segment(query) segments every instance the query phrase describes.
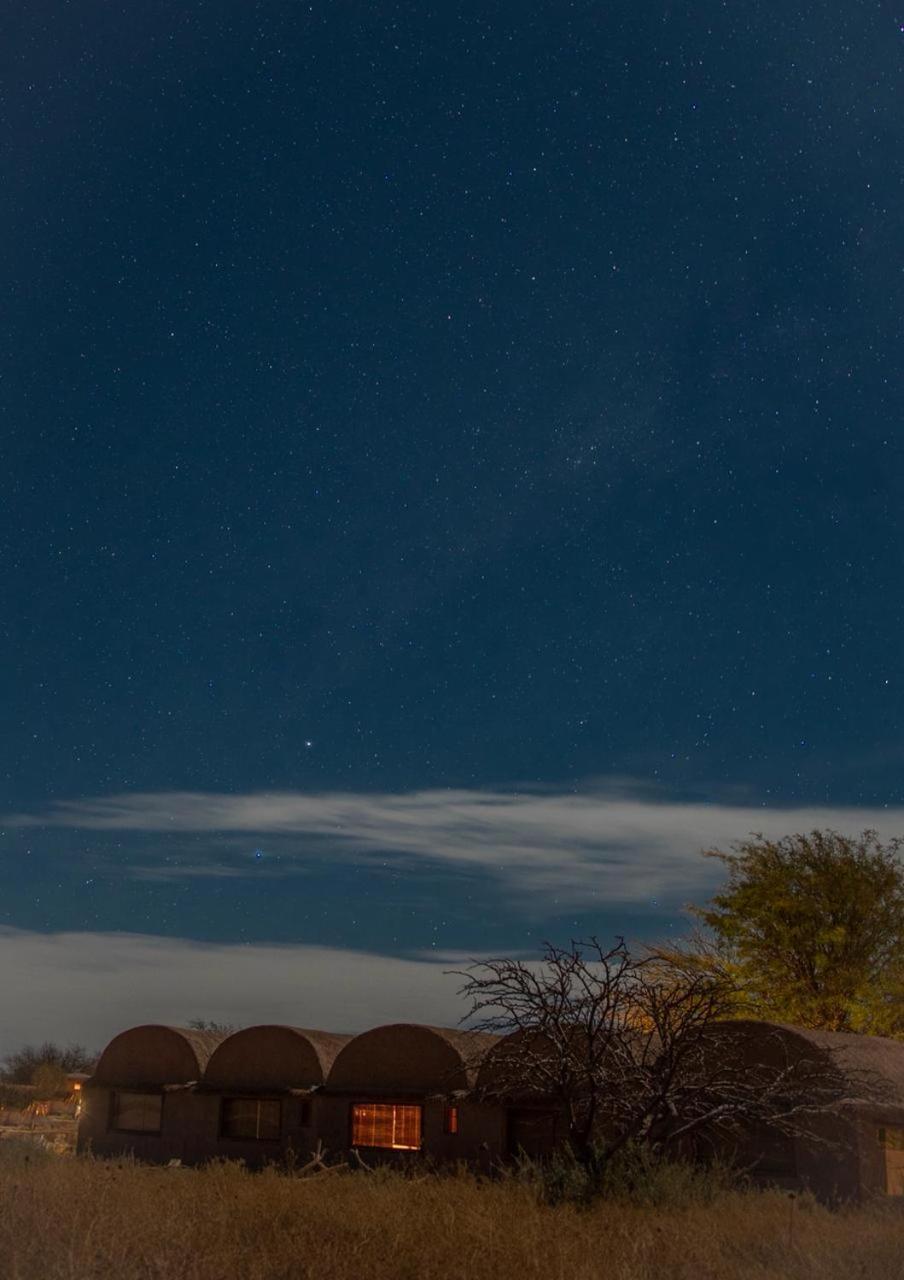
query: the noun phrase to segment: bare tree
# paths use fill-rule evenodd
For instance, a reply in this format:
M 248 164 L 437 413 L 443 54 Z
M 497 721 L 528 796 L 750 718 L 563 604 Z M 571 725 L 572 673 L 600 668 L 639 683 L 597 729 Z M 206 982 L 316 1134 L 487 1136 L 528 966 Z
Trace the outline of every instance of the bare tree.
M 188 1020 L 188 1027 L 194 1030 L 218 1034 L 225 1037 L 231 1034 L 238 1028 L 233 1024 L 220 1022 L 215 1020 L 197 1017 Z
M 42 1068 L 54 1068 L 63 1078 L 66 1073 L 91 1071 L 99 1055 L 88 1051 L 80 1044 L 61 1045 L 48 1041 L 39 1046 L 27 1045 L 15 1052 L 6 1055 L 0 1062 L 0 1078 L 11 1083 L 30 1084 L 36 1072 Z
M 751 1054 L 750 1023 L 727 1020 L 737 1013 L 734 986 L 720 971 L 648 950 L 633 956 L 621 938 L 608 948 L 594 938 L 563 948 L 547 944 L 539 964 L 503 958 L 473 965 L 458 975 L 466 978 L 461 992 L 471 1003 L 465 1020 L 476 1029 L 506 1036 L 490 1053 L 482 1077 L 483 1096 L 503 1100 L 547 1100 L 563 1115 L 574 1156 L 591 1169 L 600 1170 L 628 1143 L 642 1143 L 657 1152 L 686 1151 L 697 1141 L 712 1142 L 763 1126 L 787 1135 L 803 1132 L 811 1120 L 851 1093 L 851 1078 L 823 1052 L 790 1052 L 787 1040 L 776 1034 L 774 1043 Z M 875 1081 L 859 1080 L 860 1096 L 877 1090 Z

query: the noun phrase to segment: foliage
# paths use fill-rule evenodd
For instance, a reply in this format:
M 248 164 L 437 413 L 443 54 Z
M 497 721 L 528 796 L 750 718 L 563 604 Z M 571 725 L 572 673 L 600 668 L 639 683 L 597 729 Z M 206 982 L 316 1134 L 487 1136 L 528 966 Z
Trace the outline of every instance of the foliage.
M 490 1051 L 481 1075 L 483 1096 L 508 1103 L 548 1100 L 563 1119 L 573 1156 L 598 1180 L 625 1148 L 644 1145 L 655 1158 L 695 1150 L 702 1142 L 713 1145 L 760 1126 L 791 1137 L 848 1093 L 851 1080 L 824 1053 L 804 1051 L 790 1060 L 776 1037 L 775 1051 L 751 1057 L 742 1027 L 727 1020 L 734 1011 L 733 990 L 720 971 L 649 952 L 634 956 L 620 939 L 608 950 L 593 938 L 564 948 L 548 945 L 539 964 L 501 958 L 470 966 L 462 992 L 471 1002 L 468 1020 L 478 1029 L 506 1037 Z M 861 1097 L 874 1091 L 873 1081 L 857 1080 Z
M 548 1159 L 540 1161 L 521 1156 L 502 1174 L 531 1186 L 541 1202 L 553 1205 L 570 1203 L 586 1208 L 600 1199 L 643 1207 L 682 1209 L 695 1204 L 710 1204 L 741 1185 L 740 1175 L 728 1165 L 714 1161 L 704 1164 L 658 1155 L 645 1144 L 629 1143 L 602 1166 L 599 1177 L 567 1147 L 559 1147 Z
M 734 846 L 734 853 L 710 850 L 706 855 L 720 860 L 728 870 L 728 885 L 705 906 L 691 908 L 713 934 L 710 950 L 697 945 L 697 953 L 711 965 L 718 961 L 735 980 L 738 1011 L 806 1027 L 904 1037 L 904 868 L 900 859 L 901 840 L 882 844 L 873 830 L 851 838 L 826 829 L 772 841 L 760 835 Z
M 97 1055 L 88 1052 L 81 1044 L 71 1044 L 64 1047 L 48 1041 L 37 1047 L 28 1044 L 21 1049 L 3 1057 L 0 1077 L 9 1083 L 22 1084 L 35 1084 L 35 1073 L 42 1068 L 54 1068 L 61 1074 L 92 1071 Z

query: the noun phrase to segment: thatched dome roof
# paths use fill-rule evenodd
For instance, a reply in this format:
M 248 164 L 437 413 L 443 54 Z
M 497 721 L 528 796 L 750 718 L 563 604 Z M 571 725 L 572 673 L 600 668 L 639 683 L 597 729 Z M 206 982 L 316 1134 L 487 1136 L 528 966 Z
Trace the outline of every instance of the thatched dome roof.
M 131 1028 L 114 1037 L 102 1052 L 91 1080 L 92 1084 L 131 1086 L 159 1086 L 191 1083 L 200 1080 L 212 1052 L 223 1038 L 219 1033 L 152 1024 L 147 1024 Z
M 538 1091 L 536 1086 L 549 1075 L 555 1075 L 557 1054 L 554 1044 L 548 1036 L 539 1031 L 521 1029 L 498 1038 L 485 1055 L 476 1074 L 475 1087 L 479 1093 L 495 1094 L 500 1093 L 516 1097 L 532 1095 Z M 531 1081 L 535 1087 L 529 1087 Z
M 371 1029 L 356 1036 L 339 1052 L 327 1079 L 327 1088 L 344 1091 L 426 1094 L 468 1089 L 473 1082 L 479 1059 L 495 1038 L 463 1031 L 417 1024 L 390 1024 Z
M 784 1030 L 816 1048 L 829 1054 L 836 1065 L 842 1070 L 874 1077 L 882 1082 L 888 1091 L 888 1102 L 895 1106 L 904 1107 L 904 1042 L 886 1037 L 814 1030 L 778 1024 Z
M 765 1063 L 806 1058 L 833 1066 L 851 1081 L 850 1101 L 859 1101 L 872 1085 L 881 1091 L 886 1106 L 904 1109 L 904 1042 L 884 1037 L 819 1030 L 763 1020 L 744 1019 L 717 1024 L 714 1033 L 732 1042 L 748 1061 L 759 1060 Z
M 281 1025 L 260 1025 L 246 1028 L 232 1034 L 222 1041 L 211 1056 L 204 1075 L 204 1084 L 208 1088 L 246 1090 L 282 1090 L 292 1088 L 309 1088 L 323 1083 L 337 1055 L 351 1037 L 326 1032 Z

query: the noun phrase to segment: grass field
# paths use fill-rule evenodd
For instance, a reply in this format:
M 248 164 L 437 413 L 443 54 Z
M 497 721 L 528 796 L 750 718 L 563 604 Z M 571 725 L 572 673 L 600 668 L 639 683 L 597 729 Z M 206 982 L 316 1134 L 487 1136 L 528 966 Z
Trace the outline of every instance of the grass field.
M 793 1202 L 780 1193 L 726 1193 L 712 1203 L 653 1209 L 608 1202 L 587 1210 L 539 1204 L 531 1188 L 513 1181 L 479 1182 L 467 1174 L 411 1180 L 395 1174 L 335 1173 L 304 1179 L 271 1173 L 249 1174 L 232 1164 L 195 1171 L 61 1157 L 7 1143 L 0 1155 L 0 1275 L 3 1280 L 343 1280 L 723 1280 L 904 1280 L 904 1210 L 896 1204 L 832 1213 L 803 1198 Z

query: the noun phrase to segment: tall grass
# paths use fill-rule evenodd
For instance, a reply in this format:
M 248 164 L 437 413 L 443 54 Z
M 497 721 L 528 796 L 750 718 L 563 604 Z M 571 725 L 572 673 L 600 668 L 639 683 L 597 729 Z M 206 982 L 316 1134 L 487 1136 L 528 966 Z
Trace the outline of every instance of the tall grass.
M 600 1200 L 644 1207 L 685 1208 L 694 1205 L 706 1205 L 743 1185 L 743 1179 L 727 1165 L 716 1162 L 706 1165 L 674 1160 L 657 1159 L 645 1145 L 628 1145 L 600 1168 L 591 1169 L 579 1161 L 569 1148 L 563 1147 L 550 1159 L 540 1164 L 524 1157 L 501 1171 L 501 1175 L 532 1188 L 539 1201 L 550 1205 L 571 1204 L 588 1208 Z
M 832 1213 L 808 1200 L 792 1201 L 780 1193 L 717 1191 L 711 1200 L 678 1197 L 682 1207 L 638 1205 L 625 1198 L 602 1199 L 583 1209 L 570 1204 L 550 1205 L 526 1179 L 480 1180 L 465 1171 L 443 1176 L 333 1172 L 305 1180 L 269 1171 L 251 1175 L 235 1164 L 214 1164 L 202 1170 L 165 1169 L 115 1161 L 37 1156 L 8 1142 L 0 1153 L 0 1276 L 5 1280 L 329 1280 L 729 1280 L 904 1280 L 904 1214 L 889 1204 Z

